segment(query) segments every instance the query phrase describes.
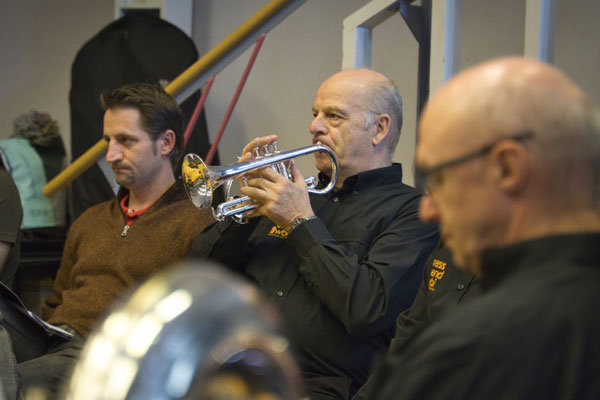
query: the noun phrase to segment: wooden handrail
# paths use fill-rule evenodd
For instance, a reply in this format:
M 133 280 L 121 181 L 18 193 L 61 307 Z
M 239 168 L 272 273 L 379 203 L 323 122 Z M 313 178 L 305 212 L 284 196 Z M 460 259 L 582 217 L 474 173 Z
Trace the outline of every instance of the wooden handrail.
M 287 6 L 295 0 L 271 0 L 263 7 L 235 30 L 216 46 L 204 55 L 170 83 L 165 89 L 170 94 L 175 96 L 195 81 L 198 77 L 225 57 L 248 37 Z M 95 163 L 107 150 L 108 143 L 101 139 L 43 187 L 42 191 L 45 196 L 52 197 L 70 182 L 78 177 Z

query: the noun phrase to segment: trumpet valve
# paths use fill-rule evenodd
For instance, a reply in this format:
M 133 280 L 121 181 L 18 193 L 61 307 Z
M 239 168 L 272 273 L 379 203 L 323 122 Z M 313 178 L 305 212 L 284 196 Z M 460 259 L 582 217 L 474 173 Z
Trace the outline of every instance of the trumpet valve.
M 270 145 L 269 144 L 265 144 L 267 145 L 262 146 L 263 153 L 263 157 L 265 157 L 271 155 L 270 149 Z

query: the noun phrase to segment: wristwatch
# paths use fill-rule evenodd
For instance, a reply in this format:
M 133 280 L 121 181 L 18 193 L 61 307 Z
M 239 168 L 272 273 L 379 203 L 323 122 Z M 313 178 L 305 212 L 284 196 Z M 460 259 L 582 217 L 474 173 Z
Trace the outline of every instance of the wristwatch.
M 309 215 L 311 216 L 299 217 L 295 218 L 293 221 L 289 230 L 289 234 L 290 233 L 297 227 L 306 221 L 317 218 L 317 216 L 313 215 Z

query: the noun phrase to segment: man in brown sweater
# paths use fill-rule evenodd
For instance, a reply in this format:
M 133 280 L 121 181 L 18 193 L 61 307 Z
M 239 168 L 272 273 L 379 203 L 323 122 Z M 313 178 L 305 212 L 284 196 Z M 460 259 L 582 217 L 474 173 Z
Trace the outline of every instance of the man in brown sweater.
M 68 378 L 88 334 L 108 311 L 115 300 L 128 293 L 141 282 L 156 272 L 185 257 L 194 239 L 213 218 L 210 214 L 194 207 L 185 194 L 181 182 L 176 181 L 173 170 L 183 150 L 183 125 L 181 113 L 174 99 L 161 88 L 148 84 L 134 84 L 103 94 L 101 101 L 105 109 L 103 138 L 108 142 L 107 162 L 111 164 L 116 180 L 122 187 L 115 199 L 90 208 L 73 223 L 67 238 L 60 268 L 55 281 L 52 294 L 47 298 L 43 313 L 44 320 L 74 335 L 70 341 L 44 331 L 24 318 L 4 301 L 0 299 L 0 376 L 5 399 L 14 399 L 32 387 L 41 387 L 53 395 Z

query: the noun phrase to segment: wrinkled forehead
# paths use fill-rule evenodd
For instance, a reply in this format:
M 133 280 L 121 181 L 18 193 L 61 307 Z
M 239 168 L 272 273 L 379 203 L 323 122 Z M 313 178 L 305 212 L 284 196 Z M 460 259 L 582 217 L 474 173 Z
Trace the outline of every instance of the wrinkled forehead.
M 333 105 L 351 107 L 360 107 L 364 101 L 364 98 L 369 89 L 367 84 L 358 80 L 349 79 L 342 75 L 334 75 L 328 79 L 321 85 L 317 91 L 315 99 L 315 105 L 323 106 L 326 105 Z

